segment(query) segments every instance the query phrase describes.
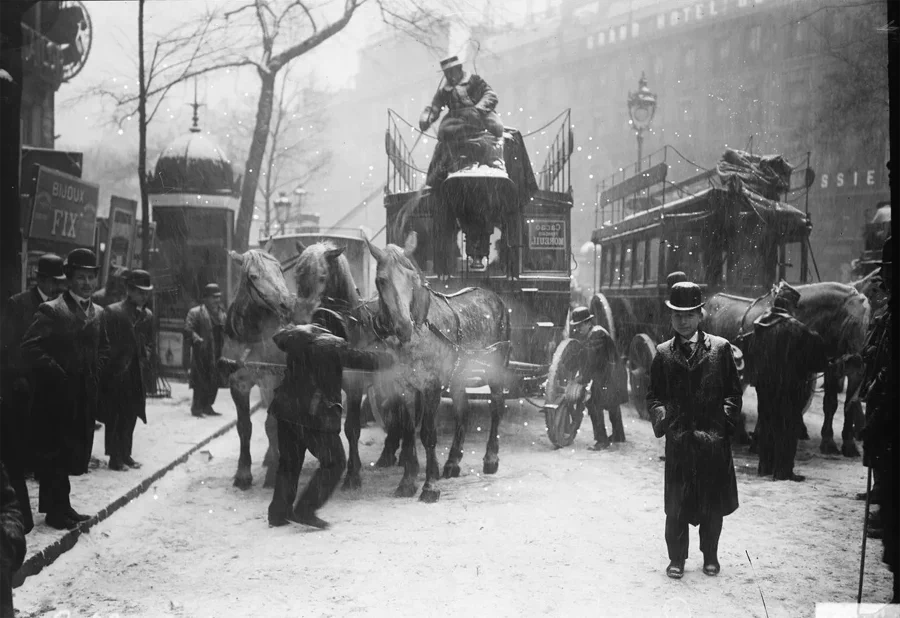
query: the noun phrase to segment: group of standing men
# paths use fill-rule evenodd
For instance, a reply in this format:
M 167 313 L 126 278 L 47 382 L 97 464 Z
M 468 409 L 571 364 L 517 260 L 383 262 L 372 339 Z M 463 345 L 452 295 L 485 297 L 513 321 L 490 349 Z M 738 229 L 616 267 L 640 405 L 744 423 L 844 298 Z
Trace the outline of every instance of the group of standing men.
M 132 439 L 137 417 L 146 423 L 144 374 L 153 352 L 152 315 L 146 305 L 153 287 L 148 272 L 140 270 L 129 271 L 126 280 L 126 298 L 104 308 L 91 300 L 98 283 L 98 266 L 94 252 L 83 248 L 72 250 L 64 260 L 50 253 L 39 258 L 36 285 L 31 289 L 8 299 L 3 316 L 2 393 L 0 399 L 3 441 L 2 459 L 16 493 L 26 533 L 34 527 L 25 480 L 31 472 L 39 482 L 39 512 L 46 514 L 45 524 L 56 529 L 71 529 L 90 518 L 72 507 L 70 477 L 88 473 L 96 419 L 106 423 L 105 444 L 110 469 L 120 471 L 141 466 L 132 456 Z

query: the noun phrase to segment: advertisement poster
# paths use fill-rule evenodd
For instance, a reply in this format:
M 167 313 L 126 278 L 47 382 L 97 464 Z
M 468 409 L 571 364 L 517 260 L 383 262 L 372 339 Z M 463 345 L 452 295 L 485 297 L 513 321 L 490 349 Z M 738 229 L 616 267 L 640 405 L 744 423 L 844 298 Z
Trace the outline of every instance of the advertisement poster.
M 179 332 L 164 331 L 160 330 L 158 336 L 158 352 L 161 365 L 166 368 L 179 369 L 183 367 L 183 334 Z
M 538 219 L 528 220 L 528 248 L 534 250 L 566 250 L 566 222 L 562 220 Z
M 134 247 L 135 225 L 138 202 L 116 196 L 111 196 L 108 224 L 109 230 L 104 253 L 103 264 L 102 280 L 107 281 L 109 273 L 120 269 L 132 267 L 132 254 Z
M 28 238 L 69 244 L 73 247 L 93 247 L 99 193 L 98 185 L 86 182 L 78 178 L 39 165 L 34 185 Z

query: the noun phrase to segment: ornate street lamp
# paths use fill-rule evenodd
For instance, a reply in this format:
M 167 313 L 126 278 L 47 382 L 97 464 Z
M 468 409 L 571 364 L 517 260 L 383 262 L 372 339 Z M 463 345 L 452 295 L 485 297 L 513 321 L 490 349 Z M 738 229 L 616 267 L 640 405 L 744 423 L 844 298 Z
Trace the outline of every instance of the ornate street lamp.
M 648 129 L 655 113 L 657 102 L 657 96 L 649 90 L 644 72 L 639 80 L 639 89 L 635 92 L 629 92 L 627 103 L 630 117 L 630 123 L 636 134 L 638 147 L 637 172 L 641 171 L 642 148 L 643 142 L 643 132 Z
M 292 204 L 290 198 L 283 192 L 281 192 L 276 200 L 274 200 L 274 204 L 276 216 L 280 229 L 280 234 L 284 234 L 284 229 L 290 214 L 291 206 Z

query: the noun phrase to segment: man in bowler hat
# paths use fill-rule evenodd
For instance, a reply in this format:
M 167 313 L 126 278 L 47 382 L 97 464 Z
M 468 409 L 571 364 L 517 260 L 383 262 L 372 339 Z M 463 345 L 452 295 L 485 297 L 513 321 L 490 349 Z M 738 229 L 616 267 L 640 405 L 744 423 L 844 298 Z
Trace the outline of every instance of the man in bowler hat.
M 730 342 L 700 330 L 702 299 L 701 288 L 692 282 L 679 282 L 672 286 L 667 304 L 671 312 L 671 322 L 676 336 L 657 346 L 657 354 L 652 361 L 647 402 L 655 436 L 666 436 L 664 501 L 666 517 L 665 536 L 670 562 L 665 572 L 670 578 L 681 579 L 689 547 L 689 525 L 699 525 L 700 547 L 703 554 L 703 573 L 716 576 L 720 570 L 717 553 L 723 518 L 738 508 L 738 494 L 729 438 L 740 418 L 742 389 Z
M 192 415 L 196 417 L 222 415 L 211 408 L 217 397 L 220 384 L 220 377 L 216 362 L 221 355 L 224 339 L 224 330 L 225 314 L 221 307 L 221 292 L 218 284 L 210 283 L 204 287 L 202 303 L 190 310 L 186 317 L 184 333 L 187 342 L 191 347 L 191 360 L 189 378 L 189 383 L 193 391 L 193 399 L 191 409 Z
M 152 313 L 145 307 L 153 290 L 150 274 L 142 270 L 129 271 L 126 280 L 126 299 L 108 306 L 103 313 L 103 330 L 110 343 L 110 359 L 104 375 L 100 406 L 106 426 L 105 447 L 110 469 L 119 471 L 142 466 L 132 458 L 133 434 L 138 417 L 146 424 L 146 395 L 144 386 L 143 373 L 152 352 Z
M 753 330 L 741 337 L 741 345 L 750 357 L 749 363 L 755 368 L 755 383 L 758 402 L 758 417 L 756 435 L 759 457 L 758 476 L 771 476 L 776 480 L 804 481 L 806 477 L 794 473 L 794 460 L 803 424 L 802 413 L 809 396 L 809 379 L 811 374 L 824 371 L 827 367 L 827 347 L 822 338 L 794 317 L 800 298 L 800 292 L 782 280 L 777 289 L 772 308 L 754 321 Z
M 96 257 L 91 250 L 80 248 L 69 253 L 64 264 L 69 290 L 54 300 L 41 305 L 25 335 L 22 347 L 23 355 L 33 368 L 36 376 L 33 410 L 37 464 L 40 483 L 39 498 L 39 511 L 46 514 L 46 524 L 57 529 L 73 528 L 90 517 L 79 513 L 70 504 L 70 477 L 87 473 L 92 448 L 99 382 L 109 351 L 107 340 L 102 335 L 100 324 L 102 309 L 90 300 L 97 285 Z
M 620 405 L 627 401 L 627 388 L 624 375 L 619 373 L 619 359 L 615 343 L 606 329 L 593 323 L 593 316 L 587 307 L 581 306 L 572 311 L 570 326 L 573 338 L 583 343 L 583 351 L 573 359 L 578 366 L 569 369 L 576 372 L 573 389 L 567 389 L 566 396 L 572 406 L 575 423 L 578 427 L 583 417 L 584 391 L 587 385 L 591 384 L 590 397 L 586 405 L 592 423 L 595 443 L 590 449 L 595 451 L 608 449 L 610 442 L 604 420 L 604 410 L 608 410 L 612 432 L 612 442 L 625 442 L 625 437 Z
M 23 336 L 30 325 L 39 306 L 58 297 L 65 287 L 65 277 L 62 257 L 49 253 L 40 257 L 37 264 L 36 285 L 29 290 L 12 296 L 7 302 L 2 321 L 2 388 L 0 398 L 3 402 L 0 420 L 0 457 L 6 466 L 10 481 L 15 490 L 24 518 L 26 533 L 34 527 L 25 479 L 27 473 L 33 471 L 34 464 L 33 455 L 31 409 L 35 377 L 29 365 L 23 358 L 21 348 Z
M 280 456 L 273 497 L 268 510 L 268 521 L 272 527 L 294 522 L 322 529 L 330 525 L 315 514 L 324 505 L 335 489 L 346 466 L 346 457 L 340 435 L 342 411 L 341 388 L 343 367 L 369 371 L 391 367 L 394 361 L 389 354 L 350 349 L 348 345 L 346 328 L 341 317 L 332 311 L 321 308 L 313 312 L 313 324 L 294 326 L 279 330 L 273 338 L 277 346 L 287 353 L 287 371 L 282 383 L 277 389 L 268 413 L 277 419 Z M 304 492 L 296 499 L 298 482 L 307 449 L 318 460 L 319 464 Z

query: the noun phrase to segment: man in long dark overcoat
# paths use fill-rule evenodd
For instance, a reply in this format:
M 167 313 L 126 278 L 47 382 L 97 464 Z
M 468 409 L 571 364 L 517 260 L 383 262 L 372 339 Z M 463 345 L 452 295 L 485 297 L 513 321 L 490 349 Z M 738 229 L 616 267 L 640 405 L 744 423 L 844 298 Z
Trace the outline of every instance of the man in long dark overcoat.
M 15 612 L 13 604 L 12 579 L 16 571 L 22 566 L 26 553 L 26 533 L 23 513 L 25 508 L 18 501 L 15 490 L 9 481 L 5 465 L 0 464 L 0 618 L 14 618 Z
M 184 334 L 191 351 L 189 384 L 193 391 L 193 399 L 191 409 L 192 415 L 196 417 L 221 415 L 211 407 L 215 402 L 220 384 L 220 377 L 216 362 L 221 355 L 224 339 L 224 330 L 225 314 L 221 307 L 221 293 L 218 285 L 213 283 L 205 286 L 202 304 L 191 309 L 186 317 Z
M 900 540 L 898 534 L 900 519 L 897 512 L 896 469 L 896 456 L 900 431 L 900 418 L 897 411 L 896 390 L 897 375 L 893 360 L 892 331 L 892 314 L 896 304 L 892 292 L 892 242 L 889 236 L 883 245 L 881 266 L 882 272 L 882 285 L 889 296 L 883 311 L 872 322 L 864 351 L 866 374 L 861 390 L 866 402 L 866 419 L 863 431 L 863 464 L 872 469 L 875 482 L 870 493 L 872 502 L 880 505 L 877 518 L 880 522 L 883 547 L 882 559 L 893 573 L 893 593 L 891 604 L 900 603 L 900 583 L 898 579 L 900 568 Z
M 573 339 L 583 342 L 582 353 L 573 358 L 578 367 L 572 367 L 577 388 L 567 390 L 567 397 L 573 407 L 573 415 L 576 427 L 580 425 L 584 389 L 590 384 L 590 397 L 586 404 L 592 423 L 595 443 L 590 450 L 603 450 L 609 447 L 610 441 L 604 418 L 604 410 L 608 411 L 612 432 L 612 442 L 625 442 L 625 437 L 620 405 L 627 401 L 627 380 L 620 362 L 615 343 L 606 329 L 593 323 L 593 316 L 588 308 L 583 306 L 573 309 L 570 321 Z
M 647 402 L 655 435 L 666 438 L 665 480 L 664 493 L 666 519 L 665 534 L 670 563 L 666 570 L 667 576 L 676 579 L 682 578 L 689 547 L 689 525 L 699 525 L 700 547 L 704 557 L 703 572 L 714 576 L 721 571 L 716 552 L 724 518 L 738 508 L 737 486 L 729 438 L 740 418 L 742 390 L 730 342 L 699 330 L 702 301 L 700 287 L 690 281 L 673 284 L 667 305 L 671 310 L 672 326 L 676 333 L 673 338 L 657 346 L 657 354 L 652 361 Z
M 776 480 L 804 481 L 805 477 L 793 472 L 795 456 L 803 422 L 802 413 L 809 396 L 809 381 L 811 374 L 827 369 L 827 346 L 821 337 L 793 317 L 800 300 L 800 293 L 782 280 L 777 290 L 772 308 L 755 320 L 753 330 L 742 338 L 741 347 L 746 350 L 756 371 L 755 383 L 758 402 L 758 419 L 756 429 L 759 459 L 758 476 L 772 476 Z
M 26 533 L 33 529 L 33 519 L 25 479 L 26 473 L 34 470 L 31 409 L 35 377 L 30 366 L 24 360 L 21 350 L 23 336 L 30 325 L 39 306 L 58 297 L 64 288 L 65 277 L 62 258 L 54 254 L 45 254 L 38 259 L 35 287 L 10 297 L 3 315 L 2 330 L 2 364 L 0 368 L 3 406 L 0 415 L 0 455 L 6 467 L 23 513 Z
M 101 420 L 106 423 L 105 442 L 106 453 L 109 457 L 109 468 L 118 471 L 142 466 L 132 458 L 133 434 L 138 417 L 146 424 L 146 395 L 143 374 L 151 352 L 148 345 L 152 338 L 152 313 L 145 307 L 153 289 L 149 273 L 142 270 L 129 271 L 126 279 L 127 299 L 111 305 L 104 311 L 102 324 L 104 332 L 110 343 L 110 359 L 103 378 L 99 409 L 102 414 Z
M 35 371 L 36 383 L 32 410 L 34 421 L 37 465 L 40 483 L 39 496 L 39 511 L 46 514 L 46 524 L 58 529 L 72 528 L 90 517 L 79 513 L 71 506 L 69 477 L 87 473 L 92 449 L 100 376 L 108 357 L 108 341 L 101 334 L 100 320 L 103 309 L 89 300 L 97 284 L 97 268 L 95 255 L 90 249 L 76 249 L 68 255 L 65 263 L 68 291 L 56 299 L 41 305 L 24 337 L 22 352 Z
M 346 457 L 340 435 L 342 411 L 341 387 L 343 367 L 368 371 L 390 367 L 394 362 L 388 354 L 355 350 L 348 348 L 346 330 L 340 317 L 326 309 L 317 309 L 313 315 L 313 324 L 286 328 L 278 331 L 273 338 L 277 346 L 287 353 L 287 370 L 283 382 L 277 389 L 269 411 L 277 420 L 280 458 L 273 497 L 268 510 L 268 521 L 271 526 L 281 526 L 291 521 L 323 529 L 329 524 L 318 517 L 315 512 L 324 505 L 335 489 L 346 466 Z M 319 466 L 294 507 L 298 482 L 307 449 L 319 462 Z

